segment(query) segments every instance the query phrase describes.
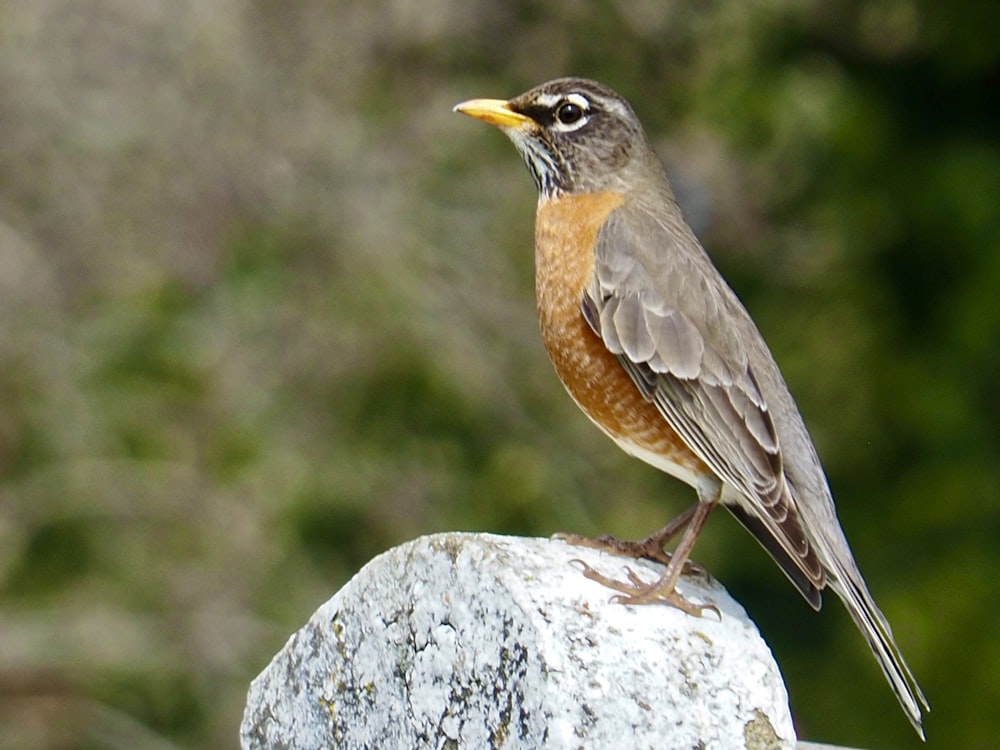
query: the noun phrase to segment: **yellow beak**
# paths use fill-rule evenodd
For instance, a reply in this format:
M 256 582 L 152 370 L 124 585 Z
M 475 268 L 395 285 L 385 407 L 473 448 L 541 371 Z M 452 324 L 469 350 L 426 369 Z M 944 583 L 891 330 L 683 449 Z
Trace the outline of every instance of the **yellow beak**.
M 534 120 L 511 109 L 506 101 L 495 99 L 472 99 L 456 105 L 453 110 L 501 128 L 510 128 L 523 129 L 535 125 Z

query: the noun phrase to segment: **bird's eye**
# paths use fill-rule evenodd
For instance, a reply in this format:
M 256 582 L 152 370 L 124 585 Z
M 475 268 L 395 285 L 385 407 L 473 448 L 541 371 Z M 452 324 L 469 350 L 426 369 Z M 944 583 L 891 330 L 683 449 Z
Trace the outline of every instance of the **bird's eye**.
M 557 108 L 555 112 L 555 116 L 558 121 L 565 125 L 571 125 L 577 123 L 584 115 L 584 109 L 579 105 L 569 101 L 563 101 Z

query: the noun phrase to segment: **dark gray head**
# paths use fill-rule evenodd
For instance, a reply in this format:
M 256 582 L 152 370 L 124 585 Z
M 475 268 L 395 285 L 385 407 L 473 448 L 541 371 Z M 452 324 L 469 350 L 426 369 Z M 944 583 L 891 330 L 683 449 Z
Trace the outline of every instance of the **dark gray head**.
M 564 194 L 624 190 L 643 172 L 653 171 L 662 181 L 662 169 L 634 112 L 628 102 L 611 89 L 597 82 L 579 78 L 561 78 L 540 85 L 508 101 L 484 99 L 471 100 L 455 106 L 456 110 L 501 128 L 515 144 L 535 180 L 540 196 L 547 198 Z

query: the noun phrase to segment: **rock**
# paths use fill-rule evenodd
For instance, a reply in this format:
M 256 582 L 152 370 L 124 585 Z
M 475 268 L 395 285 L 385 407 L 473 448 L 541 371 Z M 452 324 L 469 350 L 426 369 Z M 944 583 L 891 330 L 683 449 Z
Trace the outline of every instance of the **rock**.
M 698 619 L 666 605 L 630 606 L 610 602 L 612 591 L 585 578 L 571 562 L 579 558 L 606 575 L 623 578 L 626 564 L 651 581 L 663 568 L 556 541 L 451 533 L 420 538 L 376 557 L 312 616 L 252 683 L 241 732 L 242 747 L 248 750 L 290 748 L 608 748 L 794 748 L 794 734 L 782 678 L 771 654 L 744 610 L 708 576 L 684 576 L 678 587 L 690 600 L 715 604 L 722 619 L 709 610 Z

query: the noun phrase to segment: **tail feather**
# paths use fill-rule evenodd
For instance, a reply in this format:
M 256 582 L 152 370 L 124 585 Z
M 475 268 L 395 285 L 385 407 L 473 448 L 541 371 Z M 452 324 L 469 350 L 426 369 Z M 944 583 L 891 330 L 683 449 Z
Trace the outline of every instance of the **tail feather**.
M 750 513 L 743 506 L 732 504 L 727 506 L 730 511 L 739 521 L 760 543 L 814 610 L 819 611 L 821 607 L 821 590 L 826 584 L 822 566 L 817 559 L 815 551 L 810 547 L 805 548 L 807 557 L 789 551 L 788 545 L 782 544 L 782 537 L 773 530 L 777 523 L 758 514 Z M 802 534 L 797 515 L 790 514 L 785 521 L 789 524 L 794 523 L 799 530 L 797 534 Z M 819 577 L 812 573 L 813 569 L 821 571 Z
M 829 584 L 842 600 L 848 612 L 865 637 L 882 670 L 905 713 L 921 739 L 925 739 L 922 723 L 922 711 L 929 711 L 930 707 L 913 674 L 896 644 L 889 624 L 877 606 L 859 574 L 844 570 L 837 570 L 830 578 Z

